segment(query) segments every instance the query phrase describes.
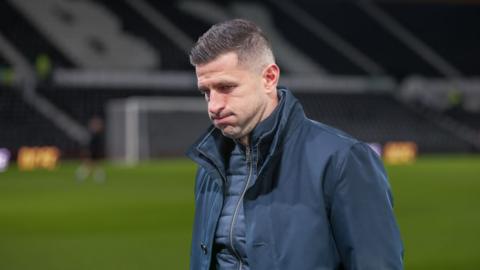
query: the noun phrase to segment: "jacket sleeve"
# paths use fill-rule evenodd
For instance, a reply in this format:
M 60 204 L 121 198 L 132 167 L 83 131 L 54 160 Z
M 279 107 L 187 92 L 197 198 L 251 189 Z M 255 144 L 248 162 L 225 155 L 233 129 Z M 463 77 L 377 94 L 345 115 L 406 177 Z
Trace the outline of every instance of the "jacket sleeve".
M 392 198 L 386 174 L 381 161 L 368 145 L 357 143 L 338 155 L 335 165 L 335 172 L 330 196 L 330 221 L 338 251 L 345 269 L 365 270 L 378 269 L 384 270 L 403 269 L 403 248 L 399 231 L 394 215 Z

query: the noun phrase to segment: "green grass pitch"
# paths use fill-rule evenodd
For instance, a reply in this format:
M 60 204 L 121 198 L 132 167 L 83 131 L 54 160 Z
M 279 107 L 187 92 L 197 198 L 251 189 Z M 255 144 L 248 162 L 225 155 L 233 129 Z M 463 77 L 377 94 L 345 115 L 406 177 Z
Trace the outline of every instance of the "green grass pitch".
M 106 166 L 108 180 L 100 185 L 89 179 L 81 184 L 74 180 L 75 163 L 63 163 L 54 171 L 19 172 L 13 167 L 0 175 L 0 270 L 73 270 L 188 269 L 191 228 L 193 213 L 193 179 L 196 166 L 186 160 L 161 160 L 134 167 Z M 480 156 L 425 156 L 412 165 L 387 167 L 395 199 L 395 209 L 405 245 L 405 269 L 450 269 L 480 269 L 480 160 Z

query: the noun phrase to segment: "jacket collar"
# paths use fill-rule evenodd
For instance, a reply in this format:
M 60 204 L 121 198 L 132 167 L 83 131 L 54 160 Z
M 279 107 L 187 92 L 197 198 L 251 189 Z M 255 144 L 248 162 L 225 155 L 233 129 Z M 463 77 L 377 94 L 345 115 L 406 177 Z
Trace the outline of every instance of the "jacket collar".
M 270 159 L 277 153 L 281 151 L 283 142 L 287 140 L 290 134 L 305 116 L 302 107 L 296 98 L 285 88 L 279 88 L 277 91 L 280 99 L 278 105 L 269 117 L 263 121 L 252 131 L 250 141 L 251 146 L 258 149 L 258 154 L 260 170 L 258 171 L 259 175 Z M 228 156 L 235 144 L 234 140 L 226 137 L 217 129 L 212 125 L 190 148 L 187 152 L 187 156 L 205 168 L 212 170 L 216 169 L 225 180 L 225 166 Z

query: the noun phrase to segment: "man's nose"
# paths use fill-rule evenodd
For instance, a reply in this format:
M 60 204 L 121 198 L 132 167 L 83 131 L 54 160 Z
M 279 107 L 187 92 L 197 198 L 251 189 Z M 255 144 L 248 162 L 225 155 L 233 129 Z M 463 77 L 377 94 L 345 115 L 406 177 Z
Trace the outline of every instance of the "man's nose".
M 208 100 L 208 109 L 210 114 L 217 115 L 225 108 L 226 100 L 225 101 L 225 96 L 220 93 L 214 92 L 216 91 L 211 91 Z

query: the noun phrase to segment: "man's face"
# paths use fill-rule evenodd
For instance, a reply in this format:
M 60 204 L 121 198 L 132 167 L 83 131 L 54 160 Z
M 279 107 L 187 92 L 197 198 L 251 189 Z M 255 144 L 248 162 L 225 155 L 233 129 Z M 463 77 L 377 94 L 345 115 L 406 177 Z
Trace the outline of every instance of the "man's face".
M 244 140 L 248 135 L 259 122 L 268 116 L 266 113 L 271 113 L 267 109 L 271 100 L 265 88 L 264 79 L 261 72 L 253 68 L 248 68 L 243 65 L 238 65 L 238 58 L 236 54 L 232 52 L 221 55 L 209 63 L 196 66 L 196 72 L 199 90 L 204 94 L 208 104 L 208 114 L 215 127 L 221 130 L 224 136 L 235 139 Z

